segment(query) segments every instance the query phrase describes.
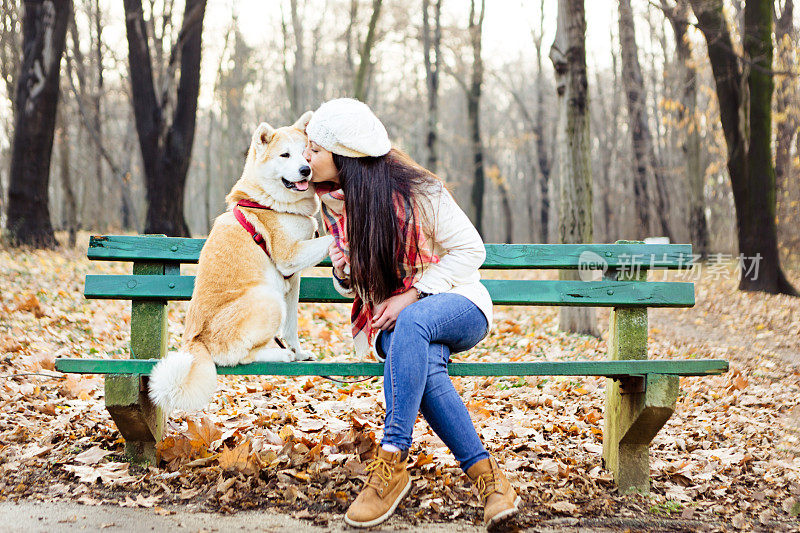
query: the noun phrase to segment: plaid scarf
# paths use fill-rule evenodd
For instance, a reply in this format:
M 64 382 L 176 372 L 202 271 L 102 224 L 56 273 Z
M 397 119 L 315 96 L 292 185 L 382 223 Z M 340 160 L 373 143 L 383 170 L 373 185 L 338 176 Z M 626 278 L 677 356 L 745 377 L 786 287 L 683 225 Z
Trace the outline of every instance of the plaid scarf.
M 438 263 L 439 259 L 433 252 L 424 236 L 418 215 L 410 199 L 397 196 L 395 200 L 395 212 L 405 236 L 406 252 L 401 261 L 398 261 L 398 277 L 402 280 L 402 284 L 392 295 L 400 294 L 408 290 L 419 280 L 425 267 L 429 264 Z M 343 252 L 347 262 L 345 272 L 349 275 L 349 245 L 346 233 L 346 217 L 343 191 L 327 184 L 316 184 L 316 191 L 321 201 L 322 219 L 328 233 L 333 236 L 337 247 Z M 366 301 L 356 292 L 351 312 L 352 334 L 357 355 L 363 357 L 369 350 L 373 343 L 376 331 L 371 327 L 373 312 L 371 303 Z M 412 245 L 418 243 L 417 247 Z

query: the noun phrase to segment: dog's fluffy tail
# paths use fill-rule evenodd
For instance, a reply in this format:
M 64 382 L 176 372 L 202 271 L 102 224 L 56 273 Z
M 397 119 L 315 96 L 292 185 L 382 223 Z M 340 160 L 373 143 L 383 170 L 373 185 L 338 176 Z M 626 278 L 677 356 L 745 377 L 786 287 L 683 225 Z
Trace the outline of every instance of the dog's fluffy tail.
M 150 376 L 149 387 L 149 395 L 155 404 L 162 408 L 167 415 L 176 408 L 186 410 L 199 410 L 204 408 L 210 401 L 216 389 L 217 381 L 216 367 L 208 351 L 201 345 L 194 345 L 177 352 L 171 352 L 153 368 Z

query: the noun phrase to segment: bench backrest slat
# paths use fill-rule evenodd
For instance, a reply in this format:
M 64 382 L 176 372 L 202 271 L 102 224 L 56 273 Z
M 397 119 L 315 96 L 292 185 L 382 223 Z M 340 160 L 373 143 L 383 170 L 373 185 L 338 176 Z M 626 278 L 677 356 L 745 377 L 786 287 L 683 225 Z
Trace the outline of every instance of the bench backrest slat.
M 692 265 L 692 248 L 690 244 L 655 244 L 625 243 L 621 244 L 486 244 L 487 256 L 482 268 L 487 269 L 572 269 L 585 268 L 590 265 L 613 268 L 647 268 L 685 269 Z M 92 236 L 89 243 L 88 258 L 95 260 L 133 261 L 173 261 L 181 263 L 197 263 L 205 239 L 164 237 L 158 238 L 143 236 Z M 330 266 L 330 262 L 326 259 L 319 266 Z
M 481 280 L 489 292 L 494 303 L 500 305 L 612 306 L 637 307 L 690 307 L 694 305 L 693 283 L 667 282 L 604 281 L 518 280 Z M 86 298 L 109 299 L 133 299 L 190 300 L 194 284 L 194 276 L 86 275 L 85 293 Z M 300 302 L 325 302 L 342 303 L 351 301 L 334 290 L 330 277 L 305 277 L 301 279 Z

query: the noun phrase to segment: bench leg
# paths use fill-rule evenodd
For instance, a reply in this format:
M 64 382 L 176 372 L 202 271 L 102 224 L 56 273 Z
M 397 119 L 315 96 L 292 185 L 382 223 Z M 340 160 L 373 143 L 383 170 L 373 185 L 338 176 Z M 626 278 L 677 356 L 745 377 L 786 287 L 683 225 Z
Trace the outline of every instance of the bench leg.
M 161 410 L 153 405 L 147 394 L 147 378 L 135 375 L 106 376 L 105 387 L 106 406 L 125 441 L 125 454 L 132 463 L 143 464 L 157 464 L 157 455 L 155 446 L 162 438 L 165 418 Z M 133 300 L 131 304 L 131 341 L 130 345 L 132 358 L 155 359 L 165 357 L 168 337 L 167 326 L 167 301 Z M 180 265 L 176 263 L 153 262 L 133 262 L 133 274 L 151 275 L 180 274 Z
M 611 379 L 607 380 L 603 441 L 603 456 L 605 467 L 612 472 L 616 484 L 623 493 L 633 489 L 647 493 L 650 488 L 649 463 L 649 444 L 674 411 L 679 388 L 678 376 L 656 375 L 627 378 L 622 382 Z M 610 314 L 608 347 L 610 360 L 638 360 L 647 359 L 648 321 L 647 308 L 614 308 Z M 609 280 L 646 281 L 647 270 L 622 271 L 609 268 L 604 277 Z
M 644 391 L 628 391 L 625 383 L 609 379 L 607 386 L 605 421 L 603 440 L 603 456 L 606 469 L 612 472 L 615 481 L 621 492 L 636 490 L 649 493 L 650 483 L 649 458 L 649 444 L 674 411 L 679 389 L 679 377 L 667 375 L 649 375 L 641 379 Z M 634 389 L 639 384 L 633 384 Z
M 161 440 L 163 434 L 164 418 L 160 409 L 153 405 L 147 394 L 146 379 L 136 375 L 123 374 L 107 376 L 105 382 L 105 391 L 106 407 L 125 440 L 125 454 L 129 461 L 136 464 L 157 464 L 155 444 Z

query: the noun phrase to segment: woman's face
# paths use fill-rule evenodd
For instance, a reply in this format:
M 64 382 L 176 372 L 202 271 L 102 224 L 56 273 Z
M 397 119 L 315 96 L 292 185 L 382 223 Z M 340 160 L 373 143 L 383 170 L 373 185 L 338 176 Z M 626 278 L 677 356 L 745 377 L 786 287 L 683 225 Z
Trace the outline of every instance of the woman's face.
M 323 148 L 313 141 L 309 141 L 303 153 L 312 170 L 311 182 L 315 183 L 326 182 L 326 181 L 339 183 L 339 179 L 338 172 L 333 161 L 331 152 Z

